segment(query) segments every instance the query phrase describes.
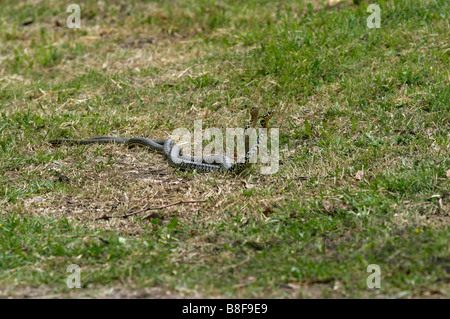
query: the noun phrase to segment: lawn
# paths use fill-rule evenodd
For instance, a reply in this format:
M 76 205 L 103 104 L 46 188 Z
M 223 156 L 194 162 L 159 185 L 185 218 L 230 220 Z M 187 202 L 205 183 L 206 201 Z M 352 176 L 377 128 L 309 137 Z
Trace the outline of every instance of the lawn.
M 367 27 L 369 1 L 320 1 L 267 0 L 81 1 L 81 28 L 67 28 L 67 2 L 54 0 L 32 1 L 1 1 L 0 6 L 0 297 L 9 297 L 292 298 L 450 298 L 450 223 L 450 2 L 446 0 L 415 0 L 377 1 L 381 11 L 380 29 Z M 264 111 L 276 110 L 270 126 L 279 129 L 279 170 L 273 174 L 261 174 L 259 163 L 238 175 L 182 171 L 170 166 L 161 154 L 117 145 L 52 146 L 48 141 L 55 138 L 87 138 L 100 135 L 167 139 L 176 128 L 193 129 L 195 120 L 202 120 L 203 129 L 243 127 L 254 104 Z M 81 268 L 80 289 L 67 287 L 67 266 L 75 264 Z M 381 288 L 368 288 L 368 265 L 379 265 Z

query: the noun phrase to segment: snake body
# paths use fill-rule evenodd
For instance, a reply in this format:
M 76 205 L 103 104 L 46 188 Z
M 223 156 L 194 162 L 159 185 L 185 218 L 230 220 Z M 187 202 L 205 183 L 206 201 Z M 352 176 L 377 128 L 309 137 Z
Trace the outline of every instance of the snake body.
M 199 172 L 208 172 L 217 171 L 234 174 L 238 174 L 250 165 L 250 157 L 257 152 L 260 141 L 265 133 L 263 129 L 256 142 L 250 149 L 247 134 L 246 137 L 246 154 L 243 161 L 233 164 L 231 159 L 224 155 L 215 155 L 199 157 L 186 154 L 182 154 L 180 146 L 176 145 L 172 139 L 164 139 L 153 140 L 143 137 L 127 138 L 123 137 L 101 136 L 85 139 L 76 139 L 60 138 L 48 141 L 54 145 L 66 144 L 73 145 L 98 144 L 111 144 L 109 143 L 124 144 L 130 148 L 136 146 L 142 146 L 164 154 L 168 161 L 169 165 L 183 169 L 195 170 Z M 258 107 L 253 107 L 250 112 L 252 118 L 245 127 L 244 134 L 246 134 L 249 128 L 255 128 L 257 122 L 259 111 Z M 273 115 L 274 111 L 271 111 L 262 116 L 260 123 L 263 128 L 268 129 L 268 122 Z

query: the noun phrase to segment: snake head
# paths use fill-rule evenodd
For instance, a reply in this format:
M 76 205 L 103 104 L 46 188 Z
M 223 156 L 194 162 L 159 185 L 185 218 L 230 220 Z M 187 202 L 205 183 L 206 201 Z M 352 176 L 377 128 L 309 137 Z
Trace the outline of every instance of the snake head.
M 268 112 L 261 117 L 260 123 L 262 127 L 269 129 L 268 121 L 269 123 L 269 121 L 273 116 L 275 112 L 275 110 L 272 110 Z

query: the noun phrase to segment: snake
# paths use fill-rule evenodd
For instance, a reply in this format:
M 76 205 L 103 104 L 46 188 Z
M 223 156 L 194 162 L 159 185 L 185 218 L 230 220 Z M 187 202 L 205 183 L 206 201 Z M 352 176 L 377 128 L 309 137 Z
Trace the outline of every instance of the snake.
M 257 151 L 261 140 L 266 131 L 269 127 L 268 123 L 274 114 L 274 110 L 268 112 L 261 117 L 260 124 L 263 130 L 260 130 L 260 134 L 257 138 L 256 142 L 250 149 L 249 144 L 249 138 L 247 132 L 250 128 L 255 128 L 257 124 L 259 112 L 259 108 L 255 105 L 250 111 L 251 118 L 244 129 L 245 139 L 245 147 L 246 153 L 243 161 L 235 163 L 228 157 L 224 155 L 214 155 L 199 157 L 181 153 L 181 148 L 171 139 L 159 139 L 153 140 L 143 137 L 126 138 L 126 137 L 101 136 L 85 139 L 58 138 L 49 141 L 53 146 L 64 144 L 73 145 L 98 144 L 108 144 L 113 143 L 120 144 L 124 144 L 129 148 L 136 146 L 142 146 L 149 149 L 163 154 L 167 159 L 170 166 L 176 167 L 182 169 L 195 170 L 198 172 L 209 172 L 216 171 L 234 174 L 238 174 L 250 165 L 250 159 Z

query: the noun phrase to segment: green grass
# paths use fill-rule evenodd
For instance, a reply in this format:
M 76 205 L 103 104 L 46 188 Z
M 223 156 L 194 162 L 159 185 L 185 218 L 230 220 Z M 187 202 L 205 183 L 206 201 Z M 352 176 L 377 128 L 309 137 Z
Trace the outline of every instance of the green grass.
M 37 7 L 33 2 L 1 2 L 0 13 L 0 295 L 22 297 L 29 288 L 39 296 L 108 296 L 108 288 L 119 288 L 128 292 L 155 288 L 171 292 L 171 296 L 293 298 L 304 297 L 413 298 L 420 297 L 449 298 L 449 279 L 450 142 L 449 4 L 445 1 L 381 1 L 381 29 L 367 29 L 367 1 L 328 8 L 320 1 L 189 1 L 111 1 L 103 8 L 95 1 L 87 1 L 81 6 L 82 29 L 67 30 L 65 3 L 48 0 Z M 257 165 L 242 176 L 205 175 L 174 170 L 158 155 L 111 146 L 50 147 L 47 140 L 60 137 L 80 138 L 103 135 L 165 137 L 177 127 L 193 128 L 194 120 L 203 119 L 203 128 L 243 126 L 250 106 L 257 104 L 264 110 L 277 109 L 271 125 L 280 129 L 281 168 L 275 175 L 261 176 Z M 66 287 L 67 265 L 78 264 L 82 269 L 81 290 L 71 290 Z M 378 264 L 381 269 L 381 289 L 367 289 L 367 265 Z M 163 207 L 124 219 L 119 216 L 153 207 Z M 115 216 L 109 220 L 98 220 L 102 215 Z M 201 200 L 168 206 L 178 201 Z

